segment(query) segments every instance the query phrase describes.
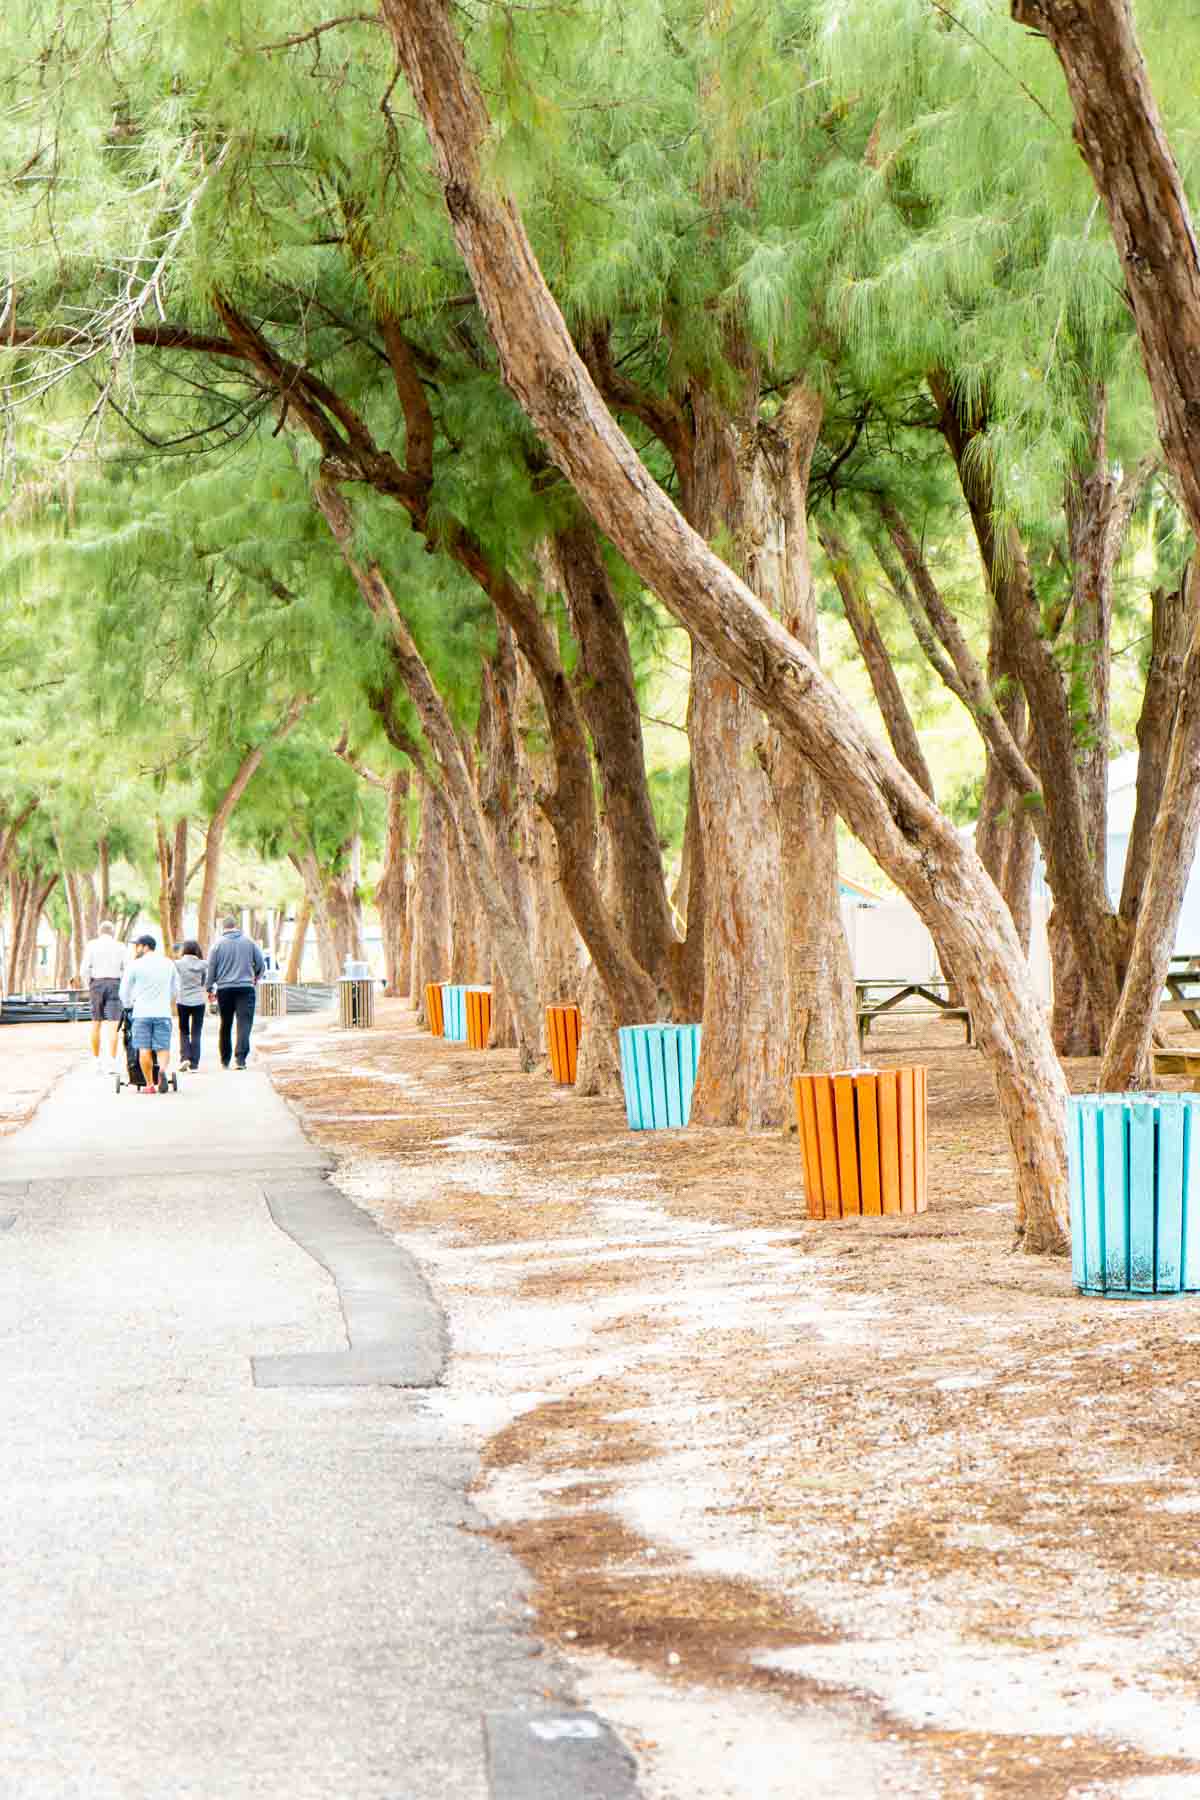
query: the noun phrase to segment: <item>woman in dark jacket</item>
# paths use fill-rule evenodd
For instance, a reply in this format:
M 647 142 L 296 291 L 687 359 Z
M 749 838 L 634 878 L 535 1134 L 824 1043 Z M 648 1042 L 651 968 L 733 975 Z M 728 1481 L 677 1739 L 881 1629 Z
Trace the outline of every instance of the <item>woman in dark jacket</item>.
M 194 1071 L 200 1066 L 201 1038 L 205 1013 L 207 967 L 197 940 L 187 940 L 183 944 L 176 962 L 180 986 L 177 1004 L 180 1038 L 180 1057 L 182 1067 Z

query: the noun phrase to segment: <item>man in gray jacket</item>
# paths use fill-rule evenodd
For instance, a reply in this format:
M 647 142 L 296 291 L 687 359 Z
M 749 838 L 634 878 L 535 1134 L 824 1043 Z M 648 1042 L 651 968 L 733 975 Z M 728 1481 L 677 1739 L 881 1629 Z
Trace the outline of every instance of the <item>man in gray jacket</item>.
M 259 947 L 241 931 L 234 917 L 225 917 L 220 939 L 211 947 L 207 960 L 208 997 L 215 997 L 220 1017 L 219 1038 L 219 1057 L 223 1068 L 229 1068 L 232 1053 L 237 1069 L 246 1067 L 256 1003 L 256 986 L 265 969 L 265 961 Z M 236 1048 L 232 1048 L 234 1020 L 237 1027 Z

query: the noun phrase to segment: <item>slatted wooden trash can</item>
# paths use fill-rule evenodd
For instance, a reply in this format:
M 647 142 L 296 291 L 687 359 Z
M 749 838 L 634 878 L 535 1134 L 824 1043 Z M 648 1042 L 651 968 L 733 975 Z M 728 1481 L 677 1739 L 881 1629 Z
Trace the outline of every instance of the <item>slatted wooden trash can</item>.
M 286 1016 L 287 1008 L 287 995 L 286 984 L 281 978 L 271 977 L 264 977 L 259 985 L 256 1011 L 263 1018 L 277 1018 Z
M 343 1028 L 365 1028 L 374 1024 L 374 982 L 368 977 L 342 976 L 338 982 L 340 1023 Z
M 465 988 L 462 984 L 443 984 L 442 993 L 444 1029 L 443 1035 L 447 1042 L 467 1043 Z
M 1122 1298 L 1148 1298 L 1200 1292 L 1200 1098 L 1187 1094 L 1125 1094 L 1073 1096 L 1068 1100 L 1068 1138 L 1073 1278 L 1081 1293 Z
M 559 1085 L 573 1085 L 577 1079 L 578 1050 L 581 1034 L 581 1011 L 576 1004 L 549 1006 L 546 1011 L 547 1036 L 553 1079 Z
M 927 1092 L 924 1066 L 882 1071 L 857 1070 L 797 1077 L 793 1082 L 803 1158 L 808 1217 L 830 1219 L 869 1215 L 913 1214 L 927 1209 L 926 1148 Z
M 442 991 L 442 983 L 428 983 L 424 987 L 426 1017 L 429 1031 L 433 1035 L 441 1037 L 444 1033 L 444 1021 Z
M 631 1130 L 682 1128 L 688 1124 L 700 1048 L 701 1026 L 692 1024 L 620 1027 L 618 1035 L 628 1125 Z
M 465 988 L 465 1015 L 467 1044 L 473 1049 L 487 1050 L 492 1021 L 492 989 L 484 984 Z

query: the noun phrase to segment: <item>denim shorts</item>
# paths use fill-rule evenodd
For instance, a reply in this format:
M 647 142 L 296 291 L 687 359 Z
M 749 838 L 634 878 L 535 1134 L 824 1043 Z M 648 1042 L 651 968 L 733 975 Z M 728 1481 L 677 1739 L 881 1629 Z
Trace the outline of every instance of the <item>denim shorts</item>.
M 166 1017 L 135 1017 L 132 1021 L 132 1044 L 134 1049 L 169 1050 L 171 1039 L 171 1020 Z

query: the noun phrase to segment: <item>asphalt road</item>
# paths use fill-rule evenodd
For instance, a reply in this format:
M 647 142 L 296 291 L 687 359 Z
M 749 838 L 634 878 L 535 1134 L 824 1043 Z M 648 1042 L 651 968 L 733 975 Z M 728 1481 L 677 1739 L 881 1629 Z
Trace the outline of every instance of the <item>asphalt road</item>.
M 23 1132 L 0 1142 L 0 1788 L 4 1800 L 243 1800 L 518 1800 L 525 1795 L 632 1794 L 632 1774 L 603 1726 L 571 1710 L 567 1672 L 530 1639 L 521 1571 L 482 1534 L 464 1498 L 473 1453 L 424 1410 L 420 1392 L 382 1385 L 255 1385 L 254 1367 L 299 1368 L 347 1353 L 350 1312 L 336 1286 L 337 1262 L 279 1227 L 266 1201 L 315 1193 L 322 1164 L 262 1074 L 208 1068 L 166 1098 L 120 1093 L 85 1067 L 66 1076 Z M 586 1780 L 545 1758 L 586 1750 Z M 388 1313 L 368 1295 L 369 1318 Z

